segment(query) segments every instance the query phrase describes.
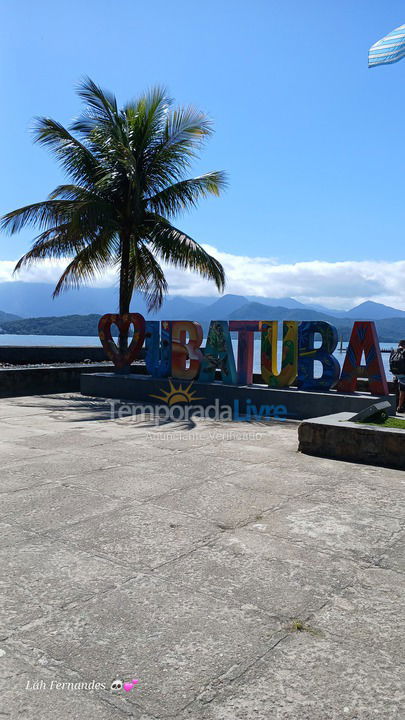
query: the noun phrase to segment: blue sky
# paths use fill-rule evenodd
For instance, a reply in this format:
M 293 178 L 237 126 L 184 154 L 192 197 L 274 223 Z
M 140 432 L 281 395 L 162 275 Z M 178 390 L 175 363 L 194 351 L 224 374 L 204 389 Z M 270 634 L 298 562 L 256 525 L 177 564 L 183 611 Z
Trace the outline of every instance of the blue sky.
M 198 240 L 231 257 L 269 258 L 268 264 L 291 268 L 316 261 L 338 269 L 341 263 L 352 263 L 346 294 L 339 299 L 339 289 L 317 291 L 316 282 L 304 292 L 284 292 L 295 296 L 328 299 L 336 305 L 372 295 L 372 286 L 355 291 L 356 269 L 363 268 L 369 281 L 378 268 L 402 274 L 394 288 L 376 279 L 376 297 L 405 304 L 400 288 L 403 272 L 405 221 L 405 62 L 368 70 L 366 53 L 373 42 L 405 21 L 404 2 L 383 3 L 376 0 L 283 0 L 207 0 L 203 3 L 124 0 L 48 1 L 2 0 L 0 20 L 1 81 L 3 104 L 1 117 L 2 157 L 0 213 L 42 198 L 63 178 L 60 170 L 44 149 L 34 146 L 28 131 L 33 115 L 49 115 L 66 124 L 80 109 L 74 86 L 85 73 L 125 101 L 153 84 L 164 84 L 180 104 L 191 103 L 211 114 L 216 131 L 194 171 L 225 169 L 229 173 L 230 187 L 223 199 L 205 201 L 198 210 L 181 219 L 182 227 Z M 13 261 L 28 248 L 32 233 L 26 232 L 17 237 L 0 237 L 0 260 Z

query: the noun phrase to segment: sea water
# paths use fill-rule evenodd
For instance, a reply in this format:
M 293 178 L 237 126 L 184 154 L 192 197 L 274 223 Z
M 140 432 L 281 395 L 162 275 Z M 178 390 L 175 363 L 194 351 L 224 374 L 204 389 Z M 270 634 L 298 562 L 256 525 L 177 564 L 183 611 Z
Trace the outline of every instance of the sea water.
M 4 334 L 0 336 L 0 345 L 37 346 L 96 346 L 100 344 L 98 336 L 68 336 L 26 335 L 20 335 Z M 260 373 L 260 338 L 254 339 L 254 372 Z M 392 376 L 389 370 L 389 353 L 383 353 L 382 356 L 384 367 L 387 375 L 387 379 L 391 380 Z M 347 343 L 343 343 L 344 352 L 340 352 L 338 348 L 334 354 L 342 367 L 344 359 Z M 380 343 L 380 348 L 389 350 L 396 345 L 394 343 Z M 278 340 L 278 360 L 280 364 L 282 348 L 282 342 Z M 321 367 L 319 363 L 315 363 L 315 376 L 321 375 Z M 235 356 L 235 363 L 237 359 L 237 339 L 232 339 Z M 205 345 L 205 338 L 202 344 Z

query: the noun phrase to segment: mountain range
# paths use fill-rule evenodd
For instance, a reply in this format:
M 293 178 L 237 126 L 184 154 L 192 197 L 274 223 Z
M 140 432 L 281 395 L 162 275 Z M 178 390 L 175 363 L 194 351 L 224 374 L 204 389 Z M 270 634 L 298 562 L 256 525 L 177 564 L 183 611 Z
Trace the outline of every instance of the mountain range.
M 269 307 L 281 307 L 290 310 L 301 310 L 322 313 L 332 317 L 366 319 L 383 319 L 391 317 L 405 317 L 405 311 L 370 301 L 365 302 L 347 311 L 340 311 L 317 304 L 304 304 L 291 297 L 276 298 L 227 294 L 220 297 L 194 297 L 168 296 L 162 308 L 154 317 L 158 319 L 165 317 L 169 319 L 188 319 L 192 317 L 198 320 L 197 314 L 209 320 L 213 317 L 227 319 L 227 315 L 242 308 L 245 318 L 256 309 L 245 307 L 254 304 Z M 118 311 L 118 296 L 117 287 L 113 286 L 104 288 L 84 287 L 79 290 L 71 290 L 62 294 L 56 298 L 52 298 L 53 285 L 46 283 L 29 283 L 21 281 L 0 282 L 0 307 L 5 314 L 22 317 L 54 317 L 77 314 L 100 314 Z M 139 294 L 134 296 L 131 310 L 147 315 L 147 310 L 143 298 Z M 4 319 L 0 313 L 0 322 Z M 256 319 L 254 315 L 249 319 Z
M 131 309 L 141 313 L 149 319 L 177 319 L 194 320 L 200 322 L 206 332 L 210 321 L 215 319 L 232 320 L 323 320 L 336 326 L 344 341 L 348 339 L 354 320 L 375 320 L 381 342 L 394 342 L 405 336 L 405 311 L 371 301 L 367 301 L 347 311 L 337 311 L 318 305 L 306 305 L 292 298 L 270 298 L 227 294 L 215 300 L 210 297 L 187 297 L 175 296 L 166 298 L 162 309 L 153 315 L 148 314 L 142 295 L 135 296 Z M 83 288 L 78 292 L 72 291 L 52 300 L 52 286 L 44 283 L 9 282 L 0 284 L 0 307 L 4 308 L 0 315 L 0 332 L 12 334 L 67 335 L 96 335 L 99 316 L 105 313 L 117 311 L 117 288 Z

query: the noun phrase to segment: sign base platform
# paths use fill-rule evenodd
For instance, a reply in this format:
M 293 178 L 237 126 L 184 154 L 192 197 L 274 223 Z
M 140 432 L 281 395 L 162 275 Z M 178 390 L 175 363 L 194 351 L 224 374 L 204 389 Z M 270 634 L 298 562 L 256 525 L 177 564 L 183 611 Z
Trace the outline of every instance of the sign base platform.
M 389 395 L 383 398 L 366 393 L 355 392 L 346 394 L 332 390 L 325 392 L 317 392 L 305 391 L 292 388 L 275 389 L 259 384 L 242 386 L 230 385 L 220 382 L 204 383 L 166 378 L 155 378 L 148 375 L 133 373 L 129 374 L 99 373 L 82 373 L 80 389 L 82 394 L 102 398 L 107 398 L 148 405 L 170 405 L 177 401 L 200 407 L 215 406 L 231 408 L 233 420 L 243 420 L 246 415 L 252 419 L 264 419 L 272 416 L 272 412 L 266 412 L 266 408 L 273 408 L 274 417 L 300 420 L 343 412 L 357 413 L 374 403 L 384 399 L 390 402 L 392 409 L 388 414 L 395 414 L 396 402 L 395 395 Z

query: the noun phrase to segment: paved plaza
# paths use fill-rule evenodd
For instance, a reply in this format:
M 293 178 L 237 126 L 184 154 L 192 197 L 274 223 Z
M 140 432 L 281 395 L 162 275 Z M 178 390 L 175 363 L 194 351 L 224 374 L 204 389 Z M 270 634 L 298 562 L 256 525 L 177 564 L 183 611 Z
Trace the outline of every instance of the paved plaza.
M 169 423 L 158 427 L 146 420 L 111 418 L 110 403 L 77 395 L 49 395 L 1 400 L 1 559 L 4 605 L 0 634 L 1 695 L 0 717 L 25 720 L 164 720 L 403 720 L 405 713 L 405 476 L 404 472 L 315 458 L 297 453 L 297 423 L 241 424 L 200 420 L 194 426 Z M 133 681 L 133 689 L 110 692 L 113 680 Z

